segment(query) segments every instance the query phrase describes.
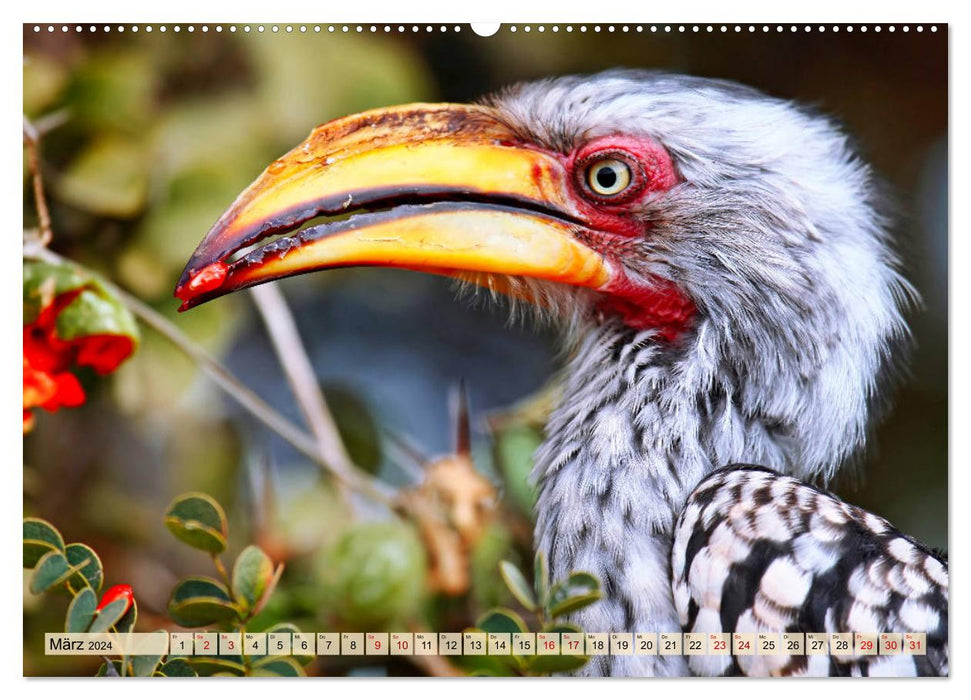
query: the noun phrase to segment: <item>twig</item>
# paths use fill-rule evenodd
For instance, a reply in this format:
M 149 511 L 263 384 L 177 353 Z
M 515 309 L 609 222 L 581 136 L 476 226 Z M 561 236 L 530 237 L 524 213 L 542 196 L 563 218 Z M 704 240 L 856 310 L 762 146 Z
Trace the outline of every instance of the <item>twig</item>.
M 322 457 L 333 469 L 347 475 L 359 470 L 353 463 L 346 450 L 301 339 L 289 306 L 276 283 L 270 283 L 250 289 L 252 297 L 265 326 L 291 390 L 314 437 Z
M 40 244 L 47 247 L 52 238 L 51 222 L 42 179 L 40 164 L 40 132 L 25 115 L 23 119 L 23 136 L 27 154 L 28 166 L 31 174 L 40 234 Z
M 103 284 L 133 313 L 146 325 L 165 337 L 190 358 L 194 360 L 215 383 L 255 417 L 295 447 L 300 452 L 327 470 L 341 483 L 379 502 L 391 507 L 393 503 L 393 491 L 378 480 L 355 472 L 347 473 L 336 470 L 324 459 L 314 441 L 276 411 L 233 375 L 204 349 L 193 341 L 163 316 L 141 301 L 106 280 L 102 280 Z M 79 267 L 77 263 L 66 259 L 36 243 L 25 242 L 23 256 L 55 264 Z

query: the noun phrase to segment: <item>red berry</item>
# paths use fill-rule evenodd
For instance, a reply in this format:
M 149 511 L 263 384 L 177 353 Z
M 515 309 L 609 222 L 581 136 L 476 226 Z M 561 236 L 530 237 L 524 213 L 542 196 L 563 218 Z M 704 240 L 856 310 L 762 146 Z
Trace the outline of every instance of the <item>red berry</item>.
M 126 613 L 133 603 L 133 590 L 131 586 L 126 584 L 120 584 L 112 587 L 105 591 L 95 611 L 100 611 L 105 607 L 120 599 L 128 601 L 124 610 Z

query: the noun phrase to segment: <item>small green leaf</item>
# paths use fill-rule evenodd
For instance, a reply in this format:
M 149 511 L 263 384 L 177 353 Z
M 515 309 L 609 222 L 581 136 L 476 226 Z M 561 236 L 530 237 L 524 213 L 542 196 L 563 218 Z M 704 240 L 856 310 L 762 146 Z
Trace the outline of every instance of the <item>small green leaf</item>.
M 550 617 L 556 618 L 584 608 L 597 602 L 603 598 L 602 593 L 598 591 L 597 592 L 571 597 L 560 601 L 555 605 L 551 605 L 549 612 Z
M 583 656 L 565 655 L 537 655 L 529 659 L 527 665 L 528 671 L 533 674 L 562 673 L 573 671 L 582 667 L 588 662 L 588 657 Z
M 121 677 L 122 663 L 120 659 L 111 659 L 108 663 L 104 663 L 101 665 L 96 673 L 96 677 Z
M 546 559 L 543 552 L 537 552 L 534 561 L 534 586 L 539 606 L 543 608 L 547 608 L 549 597 L 549 573 Z
M 88 630 L 91 633 L 107 632 L 119 622 L 124 617 L 130 602 L 124 598 L 113 601 L 98 611 Z
M 480 629 L 488 633 L 522 633 L 528 631 L 526 624 L 518 614 L 512 610 L 505 608 L 495 608 L 483 614 L 477 621 L 475 626 Z
M 70 578 L 71 587 L 78 589 L 88 586 L 96 592 L 100 591 L 103 581 L 103 568 L 100 559 L 95 551 L 83 543 L 71 543 L 65 549 L 65 556 L 72 567 L 80 567 L 77 573 Z
M 88 286 L 92 281 L 91 276 L 83 275 L 72 265 L 57 265 L 32 261 L 23 261 L 23 323 L 27 325 L 35 322 L 42 310 L 62 294 Z M 27 538 L 26 523 L 30 521 L 42 523 L 56 533 L 56 529 L 46 521 L 28 517 L 25 521 L 25 539 Z
M 266 656 L 254 662 L 252 668 L 251 675 L 256 676 L 297 677 L 305 676 L 305 672 L 300 664 L 297 660 L 291 657 L 278 657 Z
M 154 675 L 158 677 L 197 677 L 198 675 L 186 658 L 170 658 L 156 670 Z
M 92 286 L 79 294 L 65 307 L 59 313 L 56 320 L 56 331 L 58 338 L 67 341 L 94 336 L 102 336 L 120 345 L 114 354 L 127 356 L 139 341 L 138 327 L 134 318 L 121 302 L 100 285 L 92 282 Z
M 594 575 L 587 572 L 578 571 L 572 573 L 565 579 L 558 582 L 552 587 L 548 606 L 550 617 L 557 617 L 587 606 L 601 599 L 600 586 L 599 580 Z
M 250 545 L 243 550 L 237 558 L 233 568 L 232 577 L 233 590 L 237 597 L 237 602 L 245 609 L 252 610 L 259 603 L 274 577 L 274 568 L 273 563 L 267 555 L 256 545 Z
M 94 591 L 90 587 L 85 587 L 75 596 L 68 608 L 65 623 L 65 631 L 69 633 L 77 633 L 86 632 L 95 615 L 98 600 Z
M 240 661 L 214 656 L 210 657 L 200 656 L 194 656 L 189 659 L 188 662 L 198 675 L 209 676 L 220 674 L 226 674 L 236 676 L 245 676 L 246 668 Z
M 133 598 L 128 609 L 120 619 L 115 623 L 114 627 L 118 632 L 125 633 L 132 632 L 134 629 L 135 623 L 137 619 L 137 604 L 134 598 Z
M 153 676 L 157 667 L 158 667 L 163 655 L 139 655 L 129 657 L 129 661 L 131 670 L 131 675 L 138 677 L 149 677 Z
M 59 532 L 53 525 L 46 521 L 38 518 L 23 518 L 23 546 L 24 568 L 34 568 L 42 557 L 50 551 L 64 551 L 65 547 L 63 539 Z
M 39 594 L 67 580 L 73 572 L 64 554 L 59 551 L 52 550 L 39 559 L 34 569 L 29 588 L 32 593 Z
M 537 611 L 538 606 L 533 591 L 529 585 L 524 575 L 515 565 L 508 561 L 502 560 L 499 566 L 501 576 L 512 594 L 524 608 L 531 612 Z
M 212 553 L 219 553 L 225 550 L 228 533 L 228 523 L 223 509 L 216 500 L 204 493 L 189 493 L 176 498 L 166 512 L 165 523 L 168 528 L 178 539 L 195 548 Z
M 217 581 L 204 577 L 192 577 L 184 579 L 178 583 L 171 596 L 168 608 L 171 620 L 184 627 L 198 627 L 220 623 L 235 622 L 239 621 L 239 610 L 234 604 L 226 587 Z

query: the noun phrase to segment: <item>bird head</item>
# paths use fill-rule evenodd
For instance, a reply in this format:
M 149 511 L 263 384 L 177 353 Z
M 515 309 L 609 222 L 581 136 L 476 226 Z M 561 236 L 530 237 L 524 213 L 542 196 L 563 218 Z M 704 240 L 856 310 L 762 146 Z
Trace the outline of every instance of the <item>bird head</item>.
M 189 260 L 175 293 L 186 309 L 238 289 L 315 270 L 360 265 L 402 268 L 455 277 L 520 301 L 576 330 L 609 328 L 655 343 L 704 383 L 716 375 L 733 378 L 734 402 L 760 402 L 759 411 L 782 422 L 816 421 L 813 430 L 820 454 L 810 463 L 831 463 L 836 440 L 861 441 L 868 404 L 892 341 L 904 329 L 900 309 L 908 288 L 896 271 L 870 170 L 855 156 L 841 130 L 825 117 L 734 83 L 651 72 L 613 71 L 589 77 L 566 77 L 516 86 L 475 105 L 415 104 L 361 113 L 321 125 L 301 144 L 269 166 L 216 223 Z

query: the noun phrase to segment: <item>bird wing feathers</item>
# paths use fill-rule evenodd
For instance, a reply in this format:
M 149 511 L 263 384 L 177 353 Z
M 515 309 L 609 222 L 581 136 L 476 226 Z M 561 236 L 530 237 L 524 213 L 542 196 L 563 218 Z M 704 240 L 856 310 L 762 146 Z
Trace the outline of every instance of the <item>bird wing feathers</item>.
M 948 667 L 948 577 L 946 561 L 891 526 L 887 521 L 796 479 L 759 467 L 735 465 L 712 472 L 691 494 L 678 520 L 672 552 L 672 582 L 675 602 L 684 632 L 797 632 L 926 633 L 926 655 L 842 656 L 749 655 L 687 657 L 692 672 L 699 675 L 946 675 Z

